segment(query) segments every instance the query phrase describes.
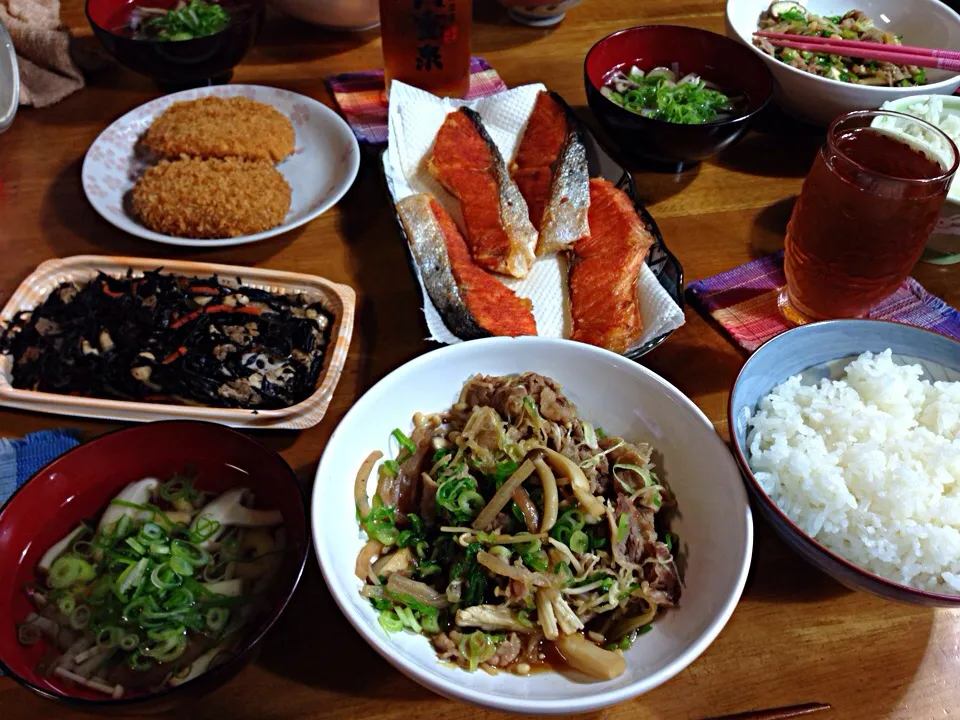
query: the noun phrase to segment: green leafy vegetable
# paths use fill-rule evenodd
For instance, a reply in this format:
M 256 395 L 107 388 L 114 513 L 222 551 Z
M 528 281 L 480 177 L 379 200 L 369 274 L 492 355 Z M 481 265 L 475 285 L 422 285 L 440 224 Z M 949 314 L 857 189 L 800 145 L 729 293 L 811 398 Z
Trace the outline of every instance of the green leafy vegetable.
M 181 2 L 179 6 L 147 21 L 141 25 L 136 35 L 137 39 L 164 41 L 182 41 L 212 35 L 226 28 L 230 23 L 230 12 L 217 3 L 200 0 L 190 0 L 189 4 Z

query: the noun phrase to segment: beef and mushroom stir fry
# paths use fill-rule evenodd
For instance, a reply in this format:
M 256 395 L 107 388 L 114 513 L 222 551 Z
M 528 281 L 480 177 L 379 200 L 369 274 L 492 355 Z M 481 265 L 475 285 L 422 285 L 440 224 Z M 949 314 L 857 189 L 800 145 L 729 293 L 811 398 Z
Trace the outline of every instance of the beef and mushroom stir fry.
M 238 277 L 236 286 L 226 285 L 218 277 L 190 278 L 156 272 L 115 278 L 102 274 L 87 283 L 66 283 L 57 288 L 38 308 L 17 314 L 3 334 L 2 349 L 13 357 L 13 385 L 17 388 L 55 393 L 128 400 L 263 409 L 287 407 L 306 399 L 314 390 L 323 365 L 332 317 L 322 306 L 301 296 L 282 295 L 243 285 Z
M 924 68 L 825 53 L 818 53 L 774 46 L 767 38 L 755 37 L 754 44 L 768 54 L 795 68 L 830 79 L 856 84 L 886 86 L 913 86 L 927 84 Z M 820 16 L 810 12 L 799 3 L 776 1 L 759 17 L 758 30 L 797 35 L 799 40 L 804 36 L 832 37 L 891 45 L 902 45 L 902 36 L 876 27 L 871 18 L 858 9 L 836 16 Z
M 364 582 L 361 592 L 379 611 L 380 625 L 388 631 L 412 630 L 429 636 L 441 658 L 469 670 L 499 668 L 522 674 L 559 659 L 594 678 L 609 679 L 625 672 L 623 650 L 648 629 L 659 609 L 676 605 L 681 587 L 673 554 L 678 540 L 664 526 L 675 499 L 651 468 L 651 446 L 610 436 L 583 419 L 555 381 L 529 372 L 521 376 L 475 377 L 465 384 L 458 401 L 448 412 L 415 416 L 412 437 L 395 429 L 400 455 L 379 464 L 377 488 L 372 500 L 367 494 L 368 476 L 382 456 L 374 451 L 361 466 L 356 479 L 355 498 L 360 523 L 368 539 L 357 560 L 356 575 Z

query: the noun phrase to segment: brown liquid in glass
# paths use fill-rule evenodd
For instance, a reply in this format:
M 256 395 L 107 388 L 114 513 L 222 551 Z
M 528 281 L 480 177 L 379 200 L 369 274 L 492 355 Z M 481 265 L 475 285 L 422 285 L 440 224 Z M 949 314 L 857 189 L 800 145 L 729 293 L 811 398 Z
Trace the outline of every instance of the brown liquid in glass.
M 918 260 L 936 222 L 947 191 L 947 182 L 913 183 L 903 181 L 938 178 L 945 173 L 941 165 L 904 142 L 868 127 L 846 130 L 834 143 L 837 152 L 827 146 L 821 150 L 804 184 L 787 229 L 785 267 L 791 304 L 812 319 L 859 317 L 896 290 Z
M 464 97 L 469 89 L 471 45 L 470 41 L 472 0 L 380 0 L 381 29 L 386 85 L 388 93 L 391 80 L 397 80 L 425 90 L 439 96 Z

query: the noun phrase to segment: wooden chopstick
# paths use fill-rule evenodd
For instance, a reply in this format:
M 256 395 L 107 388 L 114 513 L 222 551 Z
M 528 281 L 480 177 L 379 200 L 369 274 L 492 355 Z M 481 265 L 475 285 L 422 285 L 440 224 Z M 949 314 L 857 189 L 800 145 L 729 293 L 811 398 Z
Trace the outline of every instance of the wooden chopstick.
M 833 708 L 830 704 L 820 703 L 807 703 L 792 706 L 727 715 L 711 718 L 707 720 L 786 720 L 812 714 Z
M 758 31 L 753 34 L 764 38 L 791 41 L 800 41 L 811 44 L 823 44 L 831 42 L 836 43 L 848 48 L 856 48 L 870 50 L 875 50 L 881 48 L 884 52 L 956 59 L 960 59 L 960 51 L 956 51 L 934 48 L 888 44 L 883 43 L 846 39 L 834 37 L 810 36 L 794 33 L 779 33 L 767 31 Z
M 960 59 L 908 54 L 903 54 L 895 52 L 871 50 L 863 50 L 842 45 L 839 41 L 828 43 L 794 42 L 770 39 L 773 46 L 812 52 L 833 54 L 901 65 L 911 65 L 934 69 L 941 69 L 956 72 L 960 71 Z M 881 47 L 891 47 L 883 44 L 876 43 Z M 819 38 L 824 41 L 828 38 Z

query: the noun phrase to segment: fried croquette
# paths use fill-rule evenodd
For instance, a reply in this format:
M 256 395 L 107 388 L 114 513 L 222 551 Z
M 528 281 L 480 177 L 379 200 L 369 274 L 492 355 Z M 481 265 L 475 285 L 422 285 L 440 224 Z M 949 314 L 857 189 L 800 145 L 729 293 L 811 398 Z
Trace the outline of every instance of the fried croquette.
M 134 186 L 131 199 L 133 210 L 145 226 L 157 232 L 178 237 L 211 239 L 243 236 L 267 230 L 282 223 L 290 207 L 292 190 L 284 178 L 271 163 L 263 160 L 245 160 L 237 158 L 215 159 L 185 158 L 172 161 L 164 160 L 147 170 Z
M 295 131 L 288 118 L 271 106 L 242 97 L 223 98 L 212 96 L 190 101 L 176 102 L 156 118 L 144 135 L 143 145 L 157 156 L 176 159 L 183 155 L 205 158 L 239 157 L 252 160 L 259 159 L 280 162 L 294 151 Z

